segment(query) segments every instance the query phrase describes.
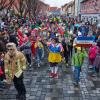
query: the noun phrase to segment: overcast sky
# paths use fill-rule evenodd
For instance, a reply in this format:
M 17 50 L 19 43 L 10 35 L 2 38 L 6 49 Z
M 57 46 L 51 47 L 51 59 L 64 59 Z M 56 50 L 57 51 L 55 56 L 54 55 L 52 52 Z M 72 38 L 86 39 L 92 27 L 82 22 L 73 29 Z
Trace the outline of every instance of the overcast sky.
M 66 3 L 70 2 L 71 1 L 73 0 L 44 0 L 45 2 L 46 3 L 50 5 L 51 6 L 55 6 L 60 7 Z

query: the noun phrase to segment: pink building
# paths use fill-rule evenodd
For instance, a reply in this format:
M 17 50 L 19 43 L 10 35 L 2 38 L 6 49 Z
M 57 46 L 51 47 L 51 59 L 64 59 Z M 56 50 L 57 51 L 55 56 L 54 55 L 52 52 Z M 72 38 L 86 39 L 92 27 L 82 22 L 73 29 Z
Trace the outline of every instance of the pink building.
M 80 5 L 80 9 L 81 19 L 85 21 L 90 21 L 90 23 L 92 23 L 97 22 L 100 18 L 100 0 L 83 0 Z

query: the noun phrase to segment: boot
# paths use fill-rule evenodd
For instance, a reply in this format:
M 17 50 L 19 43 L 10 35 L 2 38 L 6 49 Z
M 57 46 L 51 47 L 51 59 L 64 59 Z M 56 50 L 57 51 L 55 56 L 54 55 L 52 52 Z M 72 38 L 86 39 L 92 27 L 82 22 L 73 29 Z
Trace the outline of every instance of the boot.
M 54 78 L 58 79 L 58 74 L 56 72 L 54 75 Z

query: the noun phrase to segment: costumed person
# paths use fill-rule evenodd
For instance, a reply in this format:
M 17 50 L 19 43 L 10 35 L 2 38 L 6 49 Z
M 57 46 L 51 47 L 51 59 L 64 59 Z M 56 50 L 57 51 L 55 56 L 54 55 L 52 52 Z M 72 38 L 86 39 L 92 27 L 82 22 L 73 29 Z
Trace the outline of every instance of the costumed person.
M 3 82 L 7 82 L 3 79 L 5 79 L 4 68 L 4 59 L 3 61 L 4 56 L 3 52 L 0 52 L 0 91 L 2 91 L 5 87 L 3 83 Z
M 35 44 L 36 40 L 35 42 L 34 36 L 31 35 L 31 40 L 30 38 L 31 45 L 32 57 L 34 60 L 35 58 Z
M 0 81 L 5 82 L 6 82 L 5 78 L 4 67 L 4 57 L 6 50 L 6 45 L 1 38 L 0 43 Z
M 25 86 L 23 80 L 23 72 L 26 68 L 26 60 L 25 56 L 21 52 L 17 50 L 16 45 L 14 43 L 10 43 L 10 41 L 6 46 L 8 51 L 7 52 L 5 55 L 4 61 L 4 65 L 5 69 L 6 80 L 10 82 L 13 80 L 14 84 L 15 87 L 18 93 L 16 96 L 16 99 L 21 100 L 26 100 L 26 91 Z
M 62 42 L 62 44 L 64 51 L 63 53 L 64 55 L 66 65 L 68 68 L 68 46 L 64 38 L 63 37 L 61 44 Z
M 95 66 L 93 66 L 96 55 L 96 50 L 97 48 L 95 44 L 93 44 L 92 47 L 89 48 L 88 56 L 89 60 L 89 66 L 90 64 L 92 68 Z
M 24 54 L 27 60 L 27 62 L 30 69 L 32 66 L 32 57 L 31 44 L 30 39 L 29 41 L 30 36 L 24 34 L 24 40 L 23 44 L 20 48 L 21 52 L 22 50 Z
M 81 67 L 83 63 L 83 61 L 86 56 L 86 52 L 84 51 L 85 52 L 81 51 L 81 49 L 82 48 L 78 47 L 76 48 L 75 49 L 75 54 L 73 54 L 72 59 L 72 63 L 74 74 L 73 73 L 74 79 L 74 84 L 77 85 L 78 85 L 79 81 L 80 81 L 80 77 Z
M 44 47 L 42 43 L 41 44 L 41 40 L 40 37 L 37 37 L 37 40 L 35 44 L 35 49 L 36 53 L 34 54 L 36 54 L 36 58 L 38 67 L 40 67 L 40 65 L 42 61 L 41 61 L 44 56 Z
M 18 46 L 21 46 L 22 45 L 24 40 L 23 39 L 24 37 L 22 31 L 22 26 L 19 30 L 18 28 L 18 35 L 17 33 L 18 42 Z
M 100 71 L 100 39 L 98 39 L 97 42 L 97 46 L 95 59 L 94 61 L 95 73 L 97 77 L 100 77 L 99 73 Z
M 61 47 L 61 46 L 58 42 L 57 44 L 57 39 L 55 38 L 54 37 L 51 41 L 51 43 L 47 43 L 49 50 L 48 63 L 49 61 L 51 72 L 50 70 L 49 76 L 52 78 L 58 78 L 58 72 L 57 74 L 58 69 L 58 65 L 57 67 L 58 63 L 60 63 L 62 60 L 61 52 L 63 52 L 63 47 Z

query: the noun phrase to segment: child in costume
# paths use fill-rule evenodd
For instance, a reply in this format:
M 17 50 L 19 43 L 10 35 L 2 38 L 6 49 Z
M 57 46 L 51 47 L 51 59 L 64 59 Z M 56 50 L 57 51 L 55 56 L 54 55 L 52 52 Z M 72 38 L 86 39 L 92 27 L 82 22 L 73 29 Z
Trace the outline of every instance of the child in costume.
M 74 73 L 73 77 L 74 76 L 75 85 L 78 85 L 79 80 L 80 82 L 80 77 L 81 67 L 83 63 L 83 61 L 86 56 L 86 52 L 84 51 L 82 52 L 80 47 L 76 47 L 78 48 L 75 48 L 75 54 L 73 54 L 72 59 L 72 64 L 74 71 L 73 69 Z
M 57 75 L 58 67 L 57 65 L 60 61 L 61 63 L 62 57 L 60 53 L 63 51 L 63 47 L 61 46 L 62 45 L 57 43 L 57 39 L 55 38 L 54 37 L 51 41 L 51 43 L 48 43 L 49 52 L 48 61 L 50 65 L 51 72 L 49 74 L 50 77 L 54 78 L 58 78 L 58 73 Z

